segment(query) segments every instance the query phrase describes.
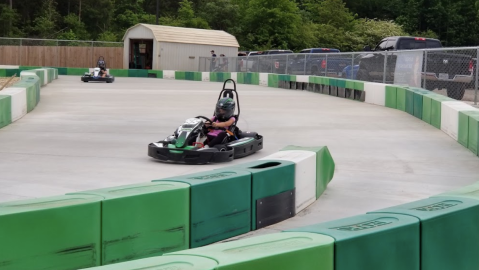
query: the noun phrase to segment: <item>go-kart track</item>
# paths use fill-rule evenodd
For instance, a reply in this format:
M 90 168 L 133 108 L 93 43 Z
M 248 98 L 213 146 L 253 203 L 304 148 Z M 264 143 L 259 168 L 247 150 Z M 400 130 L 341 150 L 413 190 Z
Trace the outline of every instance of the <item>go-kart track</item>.
M 236 89 L 241 97 L 241 117 L 237 125 L 244 131 L 253 130 L 264 136 L 264 148 L 253 155 L 226 163 L 202 165 L 163 164 L 147 155 L 147 144 L 162 139 L 171 134 L 185 119 L 199 115 L 212 116 L 222 83 L 185 81 L 144 78 L 116 78 L 114 84 L 83 83 L 75 76 L 62 76 L 41 89 L 41 101 L 35 109 L 20 120 L 0 130 L 0 202 L 65 194 L 71 192 L 140 183 L 176 175 L 193 173 L 256 160 L 274 153 L 287 145 L 314 146 L 327 145 L 336 163 L 335 174 L 326 191 L 316 202 L 289 220 L 238 237 L 263 234 L 356 215 L 425 198 L 451 189 L 475 183 L 479 174 L 479 159 L 443 132 L 401 111 L 304 91 L 298 91 L 239 84 Z

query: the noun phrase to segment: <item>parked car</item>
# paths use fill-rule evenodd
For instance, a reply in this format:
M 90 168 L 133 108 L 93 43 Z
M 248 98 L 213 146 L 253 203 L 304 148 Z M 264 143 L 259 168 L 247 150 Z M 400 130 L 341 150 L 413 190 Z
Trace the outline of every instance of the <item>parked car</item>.
M 260 51 L 249 51 L 247 54 L 238 58 L 238 71 L 245 72 L 249 72 L 258 71 L 253 68 L 257 67 L 258 57 L 256 57 L 262 54 L 262 52 Z
M 385 63 L 384 54 L 378 53 L 367 53 L 370 52 L 393 51 L 399 51 L 432 48 L 442 48 L 441 42 L 436 39 L 417 37 L 396 36 L 385 38 L 379 42 L 373 50 L 368 46 L 364 46 L 365 53 L 358 56 L 357 59 L 358 64 L 352 68 L 349 66 L 344 69 L 344 77 L 349 78 L 354 78 L 365 81 L 376 81 L 383 82 L 384 76 L 387 83 L 394 83 L 397 78 L 398 74 L 396 65 L 399 58 L 403 65 L 415 65 L 410 61 L 420 61 L 417 65 L 420 71 L 420 80 L 426 80 L 426 89 L 430 90 L 446 88 L 448 97 L 460 100 L 463 98 L 466 86 L 470 84 L 473 77 L 474 63 L 471 55 L 452 53 L 446 53 L 442 51 L 429 51 L 427 54 L 427 61 L 422 57 L 416 58 L 396 53 L 389 54 Z M 421 70 L 426 64 L 426 72 Z M 385 64 L 386 62 L 386 72 L 384 73 Z
M 346 66 L 351 65 L 351 58 L 340 55 L 335 56 L 336 53 L 340 53 L 340 49 L 330 48 L 310 48 L 300 51 L 294 58 L 289 61 L 288 69 L 288 73 L 302 75 L 319 75 L 331 77 L 342 77 L 343 70 Z
M 258 63 L 259 67 L 259 72 L 275 73 L 282 74 L 286 74 L 287 62 L 288 57 L 292 57 L 287 54 L 293 54 L 293 51 L 289 50 L 278 50 L 269 50 L 263 51 L 260 58 Z

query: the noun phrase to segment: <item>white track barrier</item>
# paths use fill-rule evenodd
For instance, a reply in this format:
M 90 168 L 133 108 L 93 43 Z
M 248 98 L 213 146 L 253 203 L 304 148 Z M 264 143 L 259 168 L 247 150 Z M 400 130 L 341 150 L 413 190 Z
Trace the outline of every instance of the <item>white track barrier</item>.
M 455 140 L 458 141 L 459 119 L 459 112 L 462 111 L 479 111 L 479 110 L 463 102 L 459 101 L 443 101 L 441 104 L 441 130 L 450 136 Z
M 11 96 L 11 121 L 13 122 L 18 120 L 27 114 L 27 101 L 26 88 L 18 87 L 10 87 L 0 91 L 0 95 L 7 95 Z
M 364 88 L 366 93 L 365 98 L 365 102 L 371 104 L 379 105 L 381 106 L 385 106 L 386 94 L 386 84 L 368 82 L 364 82 Z
M 268 86 L 268 74 L 266 73 L 259 73 L 259 85 L 262 86 Z
M 309 81 L 309 76 L 305 75 L 296 75 L 296 82 L 301 82 L 308 83 Z
M 210 80 L 210 72 L 202 72 L 202 81 L 209 82 Z
M 169 70 L 164 70 L 163 73 L 163 79 L 173 79 L 174 81 L 175 77 L 175 71 Z
M 298 213 L 316 201 L 316 153 L 311 151 L 297 150 L 288 150 L 284 151 L 280 151 L 259 160 L 281 160 L 290 161 L 295 163 L 295 199 L 296 213 Z

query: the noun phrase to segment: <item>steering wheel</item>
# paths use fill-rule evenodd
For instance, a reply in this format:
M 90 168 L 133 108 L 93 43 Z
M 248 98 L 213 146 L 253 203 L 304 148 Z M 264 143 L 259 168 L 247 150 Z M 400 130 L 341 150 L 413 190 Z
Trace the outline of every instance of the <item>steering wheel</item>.
M 206 120 L 207 123 L 208 121 L 211 125 L 210 127 L 214 129 L 218 129 L 227 131 L 226 130 L 226 128 L 222 127 L 213 127 L 212 125 L 213 121 L 209 118 L 204 116 L 198 116 L 195 118 L 200 118 Z

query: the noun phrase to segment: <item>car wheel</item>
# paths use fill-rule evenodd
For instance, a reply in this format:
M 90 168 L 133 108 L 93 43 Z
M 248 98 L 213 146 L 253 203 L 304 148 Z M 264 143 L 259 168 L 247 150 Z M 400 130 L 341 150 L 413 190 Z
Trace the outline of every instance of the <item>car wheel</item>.
M 368 71 L 366 69 L 362 69 L 360 68 L 357 72 L 357 80 L 366 81 L 371 81 L 371 78 Z
M 464 97 L 466 85 L 463 83 L 456 83 L 450 82 L 446 85 L 447 91 L 447 96 L 454 99 L 458 100 L 462 100 L 463 96 Z

